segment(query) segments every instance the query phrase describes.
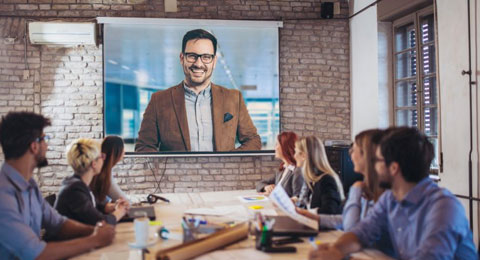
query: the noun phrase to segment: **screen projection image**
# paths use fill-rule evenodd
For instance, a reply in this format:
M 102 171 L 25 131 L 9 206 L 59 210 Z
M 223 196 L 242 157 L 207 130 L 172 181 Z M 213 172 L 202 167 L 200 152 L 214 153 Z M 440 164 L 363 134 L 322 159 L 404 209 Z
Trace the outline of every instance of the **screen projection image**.
M 196 29 L 203 29 L 213 34 L 217 39 L 216 66 L 210 79 L 213 84 L 240 91 L 249 114 L 260 138 L 261 150 L 273 150 L 279 130 L 279 69 L 278 28 L 255 26 L 205 24 L 205 20 L 199 23 L 192 20 L 191 25 L 138 24 L 104 23 L 104 135 L 119 135 L 125 140 L 127 152 L 134 152 L 145 110 L 155 92 L 168 89 L 179 84 L 186 78 L 180 61 L 180 54 L 182 50 L 182 39 L 186 32 Z M 235 147 L 241 146 L 237 136 L 235 140 Z M 171 136 L 182 134 L 172 130 Z

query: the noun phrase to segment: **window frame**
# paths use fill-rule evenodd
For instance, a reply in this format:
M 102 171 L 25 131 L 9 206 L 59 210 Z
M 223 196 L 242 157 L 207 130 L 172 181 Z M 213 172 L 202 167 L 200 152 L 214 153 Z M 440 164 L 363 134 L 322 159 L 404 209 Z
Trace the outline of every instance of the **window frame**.
M 391 51 L 392 59 L 392 83 L 391 92 L 393 97 L 391 106 L 392 110 L 393 125 L 397 126 L 397 111 L 405 110 L 410 111 L 417 110 L 417 128 L 425 132 L 425 108 L 436 108 L 437 120 L 437 134 L 426 135 L 430 138 L 437 138 L 437 143 L 436 152 L 438 163 L 438 167 L 431 167 L 431 173 L 438 174 L 439 169 L 442 167 L 441 142 L 440 117 L 440 103 L 438 77 L 438 47 L 436 39 L 437 33 L 436 19 L 433 4 L 397 19 L 392 22 L 392 47 Z M 416 106 L 407 106 L 397 107 L 397 83 L 401 81 L 407 81 L 414 80 L 417 87 L 416 91 L 411 93 L 416 95 Z M 416 75 L 409 77 L 407 76 L 397 80 L 397 55 L 410 52 L 416 50 Z M 416 32 L 415 43 L 415 47 L 407 48 L 400 51 L 396 51 L 396 47 L 395 33 L 397 28 L 413 23 Z M 434 32 L 433 40 L 422 44 L 421 29 L 421 19 L 429 15 L 434 15 L 434 24 L 433 22 Z M 424 61 L 421 55 L 423 46 L 434 46 L 435 67 L 434 71 L 426 74 L 423 70 Z M 425 104 L 424 85 L 423 80 L 431 76 L 435 77 L 435 92 L 436 104 Z

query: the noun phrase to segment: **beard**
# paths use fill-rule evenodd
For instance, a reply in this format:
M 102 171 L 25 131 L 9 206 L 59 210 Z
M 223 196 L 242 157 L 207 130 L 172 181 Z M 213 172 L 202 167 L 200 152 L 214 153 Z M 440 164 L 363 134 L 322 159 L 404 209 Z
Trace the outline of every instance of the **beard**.
M 389 172 L 387 172 L 383 175 L 380 175 L 379 178 L 379 187 L 385 189 L 391 189 L 392 187 L 392 177 Z
M 48 161 L 46 157 L 44 156 L 38 156 L 36 157 L 37 167 L 40 168 L 44 167 L 48 165 Z
M 208 80 L 211 78 L 212 72 L 205 66 L 200 67 L 195 65 L 193 65 L 187 68 L 184 68 L 184 73 L 186 77 L 187 81 L 188 84 L 193 87 L 199 86 L 203 84 Z M 193 69 L 194 70 L 203 70 L 205 74 L 203 77 L 197 78 L 194 75 Z
M 392 186 L 391 182 L 384 181 L 380 181 L 379 183 L 379 187 L 383 189 L 391 189 L 392 187 Z

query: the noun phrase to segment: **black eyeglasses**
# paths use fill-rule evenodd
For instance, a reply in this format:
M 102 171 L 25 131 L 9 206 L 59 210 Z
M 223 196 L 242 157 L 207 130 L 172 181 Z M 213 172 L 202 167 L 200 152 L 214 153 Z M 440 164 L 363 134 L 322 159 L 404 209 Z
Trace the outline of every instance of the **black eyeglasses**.
M 39 137 L 35 139 L 35 142 L 38 142 L 45 141 L 45 143 L 48 143 L 51 138 L 49 135 L 46 135 Z
M 185 59 L 186 57 L 187 62 L 194 63 L 196 62 L 199 57 L 204 64 L 210 64 L 215 56 L 216 55 L 210 54 L 204 54 L 188 53 L 184 53 Z

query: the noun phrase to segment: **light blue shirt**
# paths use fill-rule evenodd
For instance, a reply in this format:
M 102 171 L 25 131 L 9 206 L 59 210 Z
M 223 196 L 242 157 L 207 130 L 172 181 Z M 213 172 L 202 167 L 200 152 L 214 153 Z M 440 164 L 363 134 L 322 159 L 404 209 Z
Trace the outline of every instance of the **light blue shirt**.
M 371 200 L 367 200 L 362 197 L 362 188 L 352 186 L 349 191 L 348 197 L 344 207 L 342 215 L 319 214 L 320 220 L 320 227 L 324 228 L 335 229 L 343 229 L 344 231 L 348 231 L 356 225 L 361 219 L 365 218 L 373 207 L 375 201 Z
M 372 214 L 375 202 L 372 200 L 368 200 L 362 196 L 362 188 L 352 186 L 349 191 L 348 198 L 343 209 L 342 215 L 334 215 L 320 214 L 320 228 L 341 229 L 347 232 L 354 228 L 359 222 L 371 214 Z M 389 237 L 387 233 L 382 233 L 381 237 L 373 244 L 368 246 L 381 250 L 384 253 L 390 256 L 395 257 Z
M 35 181 L 31 179 L 27 182 L 18 171 L 6 163 L 4 163 L 0 171 L 0 259 L 35 259 L 44 249 L 47 243 L 40 239 L 40 231 L 44 227 L 48 234 L 55 235 L 61 228 L 66 219 L 57 213 L 43 198 Z
M 427 177 L 418 183 L 405 197 L 402 201 L 397 201 L 390 190 L 385 192 L 373 208 L 373 212 L 351 230 L 359 239 L 363 245 L 368 246 L 377 240 L 383 232 L 388 231 L 396 256 L 401 259 L 477 259 L 477 253 L 473 243 L 472 236 L 463 206 L 448 190 L 439 187 Z
M 184 84 L 185 100 L 186 112 L 190 139 L 191 151 L 213 151 L 214 146 L 213 133 L 213 129 L 212 108 L 211 104 L 212 100 L 211 88 L 211 84 L 205 89 L 201 91 L 198 95 Z

